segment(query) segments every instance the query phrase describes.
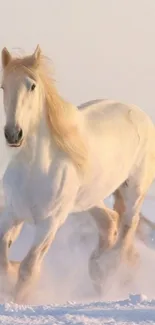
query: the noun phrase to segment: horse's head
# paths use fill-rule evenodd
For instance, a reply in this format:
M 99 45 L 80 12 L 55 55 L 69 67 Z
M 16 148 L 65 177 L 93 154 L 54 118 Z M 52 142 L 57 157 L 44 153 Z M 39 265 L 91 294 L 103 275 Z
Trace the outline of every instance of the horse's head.
M 2 51 L 2 62 L 3 72 L 2 85 L 4 102 L 4 106 L 6 118 L 6 124 L 4 130 L 4 134 L 6 139 L 7 145 L 15 147 L 20 147 L 24 142 L 27 136 L 31 133 L 32 129 L 36 125 L 41 107 L 41 96 L 43 93 L 41 90 L 41 84 L 39 78 L 37 74 L 37 69 L 39 65 L 41 57 L 41 51 L 38 45 L 36 49 L 32 55 L 21 58 L 13 58 L 7 49 L 5 47 Z
M 48 135 L 50 140 L 61 150 L 65 152 L 72 160 L 79 170 L 85 170 L 87 165 L 88 160 L 87 149 L 84 138 L 81 131 L 80 115 L 76 107 L 67 102 L 59 95 L 50 75 L 50 70 L 46 59 L 42 54 L 38 45 L 33 54 L 31 55 L 20 58 L 13 58 L 5 47 L 2 51 L 2 64 L 3 70 L 2 85 L 4 96 L 4 105 L 6 117 L 6 124 L 4 130 L 6 140 L 9 146 L 18 147 L 22 147 L 24 143 L 26 143 L 27 138 L 31 139 L 36 130 L 38 125 L 42 124 L 42 126 L 39 130 L 39 135 L 45 137 L 45 128 L 49 129 Z M 45 112 L 46 119 L 44 120 L 43 113 Z M 16 148 L 15 152 L 18 152 Z

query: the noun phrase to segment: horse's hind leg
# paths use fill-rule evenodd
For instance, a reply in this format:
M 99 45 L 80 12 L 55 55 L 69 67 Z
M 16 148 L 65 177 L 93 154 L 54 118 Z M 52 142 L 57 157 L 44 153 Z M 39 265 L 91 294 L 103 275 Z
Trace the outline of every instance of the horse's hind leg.
M 89 273 L 92 280 L 97 291 L 100 292 L 101 290 L 101 283 L 103 279 L 101 269 L 99 263 L 100 258 L 103 253 L 110 251 L 117 245 L 118 232 L 120 231 L 121 226 L 123 226 L 126 207 L 125 193 L 128 188 L 129 183 L 125 182 L 125 183 L 113 193 L 114 199 L 113 210 L 106 207 L 103 203 L 95 207 L 89 211 L 96 223 L 99 235 L 98 244 L 96 248 L 92 253 L 89 260 Z M 132 242 L 131 244 L 128 256 L 134 263 L 137 257 L 138 257 L 133 247 L 134 247 Z M 139 215 L 137 221 L 139 224 Z M 108 267 L 108 273 L 110 270 Z M 117 258 L 117 253 L 116 256 Z
M 89 211 L 93 218 L 96 224 L 98 232 L 99 237 L 98 239 L 98 243 L 96 248 L 92 253 L 89 260 L 89 273 L 92 280 L 94 284 L 94 286 L 96 290 L 100 295 L 101 292 L 101 286 L 102 278 L 103 278 L 101 270 L 99 261 L 102 254 L 106 251 L 110 250 L 115 244 L 117 240 L 118 234 L 119 219 L 119 215 L 117 212 L 110 209 L 105 206 L 104 203 L 99 203 L 101 204 L 97 206 L 89 210 Z M 121 202 L 119 202 L 119 207 L 121 207 Z
M 154 239 L 155 227 L 155 223 L 152 222 L 143 215 L 145 214 L 140 213 L 139 215 L 140 217 L 139 222 L 137 228 L 136 235 L 140 241 L 142 241 L 144 245 L 154 247 L 153 243 L 151 239 L 151 237 L 152 235 Z M 121 195 L 121 190 L 123 191 L 123 186 L 120 188 L 122 189 L 118 189 L 113 193 L 114 201 L 113 209 L 119 213 L 120 219 L 120 224 L 123 220 L 123 215 L 125 211 L 125 206 L 122 194 Z
M 126 181 L 125 183 L 113 193 L 114 197 L 114 203 L 113 207 L 115 211 L 119 214 L 119 219 L 120 229 L 122 225 L 123 227 L 124 220 L 124 216 L 126 208 L 125 202 L 124 199 L 124 191 L 126 191 L 127 183 Z M 133 245 L 131 250 L 130 248 L 130 254 L 133 258 L 134 256 L 133 263 L 138 257 L 138 255 L 135 251 L 133 247 L 134 247 Z M 137 233 L 140 226 L 140 218 L 144 218 L 143 217 L 141 213 L 139 213 L 139 220 L 137 226 Z M 131 254 L 132 251 L 133 254 Z
M 123 198 L 124 204 L 124 212 L 122 216 L 123 228 L 122 235 L 118 244 L 121 249 L 121 256 L 130 262 L 134 262 L 134 251 L 133 246 L 134 248 L 134 237 L 138 228 L 140 217 L 140 213 L 141 207 L 147 191 L 151 184 L 153 180 L 154 176 L 154 168 L 151 168 L 149 160 L 147 166 L 150 172 L 147 177 L 146 172 L 146 161 L 145 164 L 145 171 L 142 170 L 138 175 L 138 171 L 134 174 L 128 179 L 127 183 L 123 184 L 119 189 Z

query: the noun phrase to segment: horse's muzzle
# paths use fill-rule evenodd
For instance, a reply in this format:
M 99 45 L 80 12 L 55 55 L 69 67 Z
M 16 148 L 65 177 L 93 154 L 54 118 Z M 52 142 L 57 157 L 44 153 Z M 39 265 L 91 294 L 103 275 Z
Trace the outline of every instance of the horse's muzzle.
M 17 127 L 12 128 L 5 126 L 4 131 L 5 138 L 8 145 L 12 147 L 17 147 L 21 146 L 23 139 L 23 132 L 21 128 Z

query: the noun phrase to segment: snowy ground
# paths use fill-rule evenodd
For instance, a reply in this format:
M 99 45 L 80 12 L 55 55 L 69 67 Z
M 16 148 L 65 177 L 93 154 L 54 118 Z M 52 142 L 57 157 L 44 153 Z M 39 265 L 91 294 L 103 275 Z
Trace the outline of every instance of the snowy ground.
M 15 325 L 35 324 L 40 325 L 46 324 L 50 325 L 54 325 L 59 324 L 64 325 L 66 324 L 71 325 L 75 324 L 82 325 L 100 325 L 104 324 L 111 325 L 118 324 L 116 325 L 131 324 L 155 324 L 155 300 L 149 301 L 145 296 L 137 295 L 133 295 L 128 298 L 129 299 L 112 302 L 95 302 L 84 304 L 68 303 L 64 305 L 59 305 L 29 306 L 20 306 L 9 304 L 1 305 L 0 310 L 0 324 Z

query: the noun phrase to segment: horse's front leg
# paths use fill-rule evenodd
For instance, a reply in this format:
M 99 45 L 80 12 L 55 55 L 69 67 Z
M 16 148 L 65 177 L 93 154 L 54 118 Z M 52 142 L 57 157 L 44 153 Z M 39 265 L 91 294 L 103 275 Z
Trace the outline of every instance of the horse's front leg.
M 18 227 L 18 223 L 17 222 L 7 207 L 1 211 L 0 216 L 0 290 L 1 296 L 3 293 L 3 296 L 11 293 L 13 287 L 16 280 L 18 268 L 18 263 L 10 262 L 8 259 L 8 250 L 11 243 L 15 238 L 21 228 L 21 226 Z M 14 229 L 14 235 L 12 235 L 12 229 Z
M 45 255 L 48 251 L 51 244 L 55 237 L 57 231 L 62 224 L 62 219 L 60 223 L 59 219 L 48 217 L 48 218 L 40 222 L 36 225 L 36 232 L 33 244 L 30 250 L 27 255 L 21 263 L 20 265 L 17 284 L 16 283 L 14 294 L 14 299 L 16 303 L 23 303 L 27 302 L 28 297 L 36 283 L 40 274 L 41 267 L 43 259 Z M 64 218 L 63 221 L 64 222 L 66 218 Z
M 8 249 L 11 244 L 10 239 L 11 241 L 11 230 L 15 225 L 16 227 L 16 222 L 9 210 L 6 208 L 5 208 L 1 211 L 0 218 L 0 269 L 1 273 L 5 273 L 7 270 L 9 265 L 8 256 Z
M 23 226 L 23 222 L 15 219 L 12 212 L 11 212 L 7 206 L 5 207 L 4 205 L 0 207 L 0 268 L 3 269 L 3 267 L 5 272 L 8 265 L 8 259 L 7 255 L 8 251 L 8 248 L 10 248 L 12 244 L 17 238 Z M 11 263 L 14 264 L 14 262 Z
M 32 289 L 32 286 L 36 281 L 40 271 L 42 261 L 52 242 L 55 236 L 57 231 L 60 227 L 65 221 L 68 215 L 72 211 L 74 204 L 77 192 L 79 188 L 79 178 L 75 167 L 71 164 L 67 161 L 62 161 L 62 166 L 60 163 L 57 169 L 52 176 L 52 191 L 51 195 L 52 199 L 48 207 L 48 217 L 39 221 L 35 217 L 36 232 L 35 236 L 34 241 L 30 250 L 27 255 L 21 263 L 19 270 L 18 280 L 15 289 L 14 298 L 16 302 L 21 303 L 27 298 L 27 296 Z

